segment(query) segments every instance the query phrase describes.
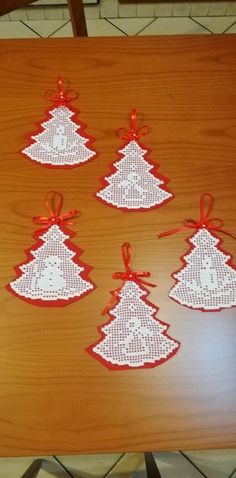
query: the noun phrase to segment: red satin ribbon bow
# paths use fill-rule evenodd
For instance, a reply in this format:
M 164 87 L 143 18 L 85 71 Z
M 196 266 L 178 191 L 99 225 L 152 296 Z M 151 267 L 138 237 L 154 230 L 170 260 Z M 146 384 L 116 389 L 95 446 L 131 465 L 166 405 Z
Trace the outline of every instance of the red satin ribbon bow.
M 111 276 L 115 279 L 122 279 L 122 285 L 115 290 L 111 292 L 112 296 L 108 304 L 103 311 L 101 315 L 104 315 L 116 304 L 119 293 L 125 284 L 127 280 L 132 280 L 138 283 L 146 285 L 151 287 L 155 287 L 157 286 L 143 279 L 143 277 L 150 277 L 150 273 L 142 271 L 132 271 L 131 267 L 131 263 L 132 251 L 130 243 L 124 243 L 122 246 L 122 254 L 123 260 L 125 267 L 125 272 L 116 272 Z
M 219 218 L 211 218 L 209 217 L 211 213 L 213 208 L 214 198 L 210 193 L 203 193 L 200 199 L 200 218 L 199 223 L 193 219 L 187 219 L 183 221 L 183 226 L 172 230 L 160 233 L 159 236 L 160 238 L 174 234 L 185 230 L 189 228 L 197 229 L 204 228 L 209 230 L 218 231 L 227 235 L 235 239 L 236 237 L 230 233 L 222 229 L 223 224 L 223 220 Z
M 69 102 L 76 99 L 79 95 L 73 90 L 66 90 L 63 79 L 60 77 L 58 77 L 57 82 L 57 90 L 48 89 L 45 94 L 48 99 L 53 102 L 57 103 L 57 105 L 64 105 Z
M 148 134 L 150 131 L 150 127 L 146 125 L 143 125 L 139 128 L 137 128 L 137 110 L 133 109 L 131 113 L 130 122 L 130 131 L 125 128 L 119 128 L 117 131 L 117 136 L 121 139 L 123 139 L 129 141 L 137 139 L 142 136 Z
M 45 200 L 45 204 L 47 209 L 49 213 L 49 217 L 43 216 L 36 216 L 32 219 L 34 224 L 39 224 L 43 225 L 43 228 L 48 228 L 49 226 L 63 222 L 67 225 L 74 225 L 74 222 L 68 220 L 74 217 L 79 214 L 77 210 L 72 210 L 64 214 L 60 215 L 63 203 L 63 197 L 61 193 L 53 191 L 47 193 Z

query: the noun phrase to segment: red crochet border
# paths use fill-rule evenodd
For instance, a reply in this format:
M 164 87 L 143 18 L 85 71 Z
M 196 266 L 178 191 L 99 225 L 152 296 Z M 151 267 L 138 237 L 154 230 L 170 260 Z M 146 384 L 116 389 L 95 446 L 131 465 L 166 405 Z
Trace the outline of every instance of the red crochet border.
M 142 143 L 137 139 L 135 139 L 138 145 L 143 149 L 148 150 L 144 155 L 144 159 L 149 165 L 153 167 L 151 173 L 154 177 L 163 181 L 161 188 L 168 193 L 172 194 L 172 196 L 166 199 L 160 204 L 152 206 L 148 208 L 142 208 L 130 209 L 122 207 L 119 207 L 107 202 L 103 199 L 95 195 L 102 190 L 109 185 L 109 184 L 104 177 L 100 177 L 99 180 L 102 184 L 102 188 L 97 191 L 93 195 L 96 199 L 106 205 L 125 212 L 146 212 L 163 206 L 175 198 L 175 195 L 168 189 L 167 185 L 170 179 L 166 177 L 156 173 L 160 165 L 147 158 L 152 153 L 152 149 L 151 149 Z M 108 165 L 110 169 L 109 177 L 117 171 L 114 165 L 114 162 L 117 162 L 117 160 Z M 118 161 L 122 159 L 125 157 L 117 149 L 116 153 L 118 157 Z M 129 144 L 131 140 L 127 140 L 124 144 L 120 149 L 125 148 Z
M 80 299 L 96 289 L 96 285 L 91 279 L 87 277 L 89 273 L 93 268 L 75 258 L 80 256 L 84 251 L 73 244 L 70 240 L 76 234 L 69 230 L 60 224 L 59 226 L 63 233 L 70 236 L 70 239 L 66 239 L 64 243 L 71 250 L 76 253 L 76 257 L 72 258 L 73 262 L 79 266 L 84 267 L 84 271 L 81 272 L 81 277 L 85 280 L 89 281 L 93 285 L 93 289 L 89 289 L 79 296 L 69 299 L 68 300 L 64 299 L 45 301 L 41 299 L 32 299 L 24 297 L 14 291 L 11 287 L 10 283 L 4 287 L 15 296 L 28 303 L 39 306 L 48 307 L 60 307 L 65 306 Z M 36 250 L 45 243 L 38 237 L 42 234 L 46 232 L 49 228 L 41 229 L 36 231 L 33 235 L 33 237 L 37 242 L 33 247 L 29 248 L 24 251 L 27 257 L 27 259 L 18 265 L 14 267 L 16 274 L 16 278 L 21 277 L 23 273 L 20 269 L 21 266 L 26 264 L 30 261 L 34 259 L 33 255 L 30 252 Z
M 167 326 L 167 329 L 163 333 L 166 337 L 175 341 L 179 346 L 169 354 L 168 357 L 158 360 L 152 363 L 148 363 L 141 366 L 136 367 L 132 367 L 127 365 L 116 365 L 108 362 L 100 356 L 100 355 L 93 351 L 93 347 L 99 344 L 107 335 L 102 331 L 102 327 L 109 324 L 114 321 L 114 317 L 111 316 L 109 312 L 108 313 L 109 317 L 108 321 L 101 325 L 96 328 L 101 336 L 95 343 L 87 347 L 86 347 L 85 351 L 94 357 L 110 370 L 132 370 L 149 368 L 153 368 L 165 362 L 175 355 L 178 351 L 180 347 L 181 343 L 177 340 L 171 337 L 166 333 L 170 326 L 170 325 L 154 316 L 159 312 L 159 308 L 146 299 L 149 295 L 151 293 L 140 284 L 137 285 L 147 294 L 143 300 L 146 304 L 151 306 L 155 308 L 156 310 L 153 315 L 153 319 L 162 324 Z M 120 301 L 118 298 L 116 306 Z M 115 291 L 111 291 L 112 296 Z
M 173 276 L 182 270 L 182 269 L 188 265 L 188 264 L 185 259 L 185 256 L 195 249 L 195 248 L 190 241 L 190 240 L 196 233 L 195 231 L 192 235 L 187 238 L 185 238 L 185 242 L 189 245 L 190 249 L 180 257 L 181 262 L 182 260 L 183 265 L 182 267 L 171 274 L 171 277 L 174 279 L 175 283 L 171 288 L 169 292 L 177 285 L 180 281 Z M 224 307 L 225 308 L 220 308 L 207 310 L 202 308 L 196 308 L 180 303 L 178 300 L 171 297 L 170 297 L 168 293 L 169 298 L 178 304 L 192 310 L 199 311 L 207 313 L 216 312 L 218 312 L 222 310 L 228 310 L 231 308 L 236 306 L 232 306 L 228 308 Z M 210 230 L 210 234 L 214 237 L 219 240 L 219 242 L 216 247 L 223 253 L 230 256 L 230 259 L 226 263 L 236 271 L 236 266 L 233 264 L 232 259 L 232 255 L 223 249 L 221 246 L 224 241 Z
M 28 133 L 23 137 L 28 141 L 28 145 L 26 146 L 22 149 L 18 151 L 21 155 L 33 163 L 50 169 L 72 169 L 76 167 L 79 167 L 86 164 L 90 162 L 98 157 L 99 153 L 93 149 L 93 143 L 96 139 L 96 138 L 86 133 L 85 130 L 87 128 L 87 124 L 75 118 L 80 114 L 80 110 L 73 107 L 70 105 L 56 104 L 52 105 L 45 110 L 44 111 L 45 118 L 41 121 L 36 121 L 35 124 L 38 129 L 35 133 Z M 95 152 L 94 156 L 86 161 L 81 163 L 70 165 L 53 165 L 49 163 L 42 163 L 36 160 L 31 159 L 28 155 L 23 152 L 23 149 L 35 143 L 35 140 L 32 140 L 32 136 L 36 135 L 45 131 L 41 124 L 51 119 L 51 115 L 50 111 L 61 106 L 66 106 L 74 114 L 71 118 L 77 126 L 80 126 L 83 132 L 83 136 L 89 141 L 86 144 L 91 150 Z

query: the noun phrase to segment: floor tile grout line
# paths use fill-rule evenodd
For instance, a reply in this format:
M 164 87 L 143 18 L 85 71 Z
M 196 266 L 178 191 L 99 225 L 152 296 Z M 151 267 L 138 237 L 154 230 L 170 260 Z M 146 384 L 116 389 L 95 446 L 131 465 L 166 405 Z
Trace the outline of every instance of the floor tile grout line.
M 228 18 L 235 17 L 236 15 L 236 14 L 224 15 L 194 15 L 191 14 L 187 15 L 174 15 L 176 16 L 165 15 L 161 16 L 157 15 L 153 15 L 152 18 L 183 18 L 189 18 L 194 20 L 195 21 L 194 17 L 201 18 Z M 64 18 L 56 18 L 50 19 L 42 18 L 44 19 L 21 18 L 23 19 L 13 20 L 5 20 L 5 22 L 13 22 L 18 21 L 22 22 L 27 21 L 51 21 L 49 20 L 57 21 L 68 20 Z M 114 19 L 123 19 L 127 20 L 131 18 L 134 19 L 144 19 L 148 17 L 140 17 L 134 16 L 132 17 L 117 17 L 109 18 Z M 90 19 L 95 20 L 105 19 L 107 17 L 101 17 L 101 13 L 99 10 L 99 17 L 97 18 L 88 18 L 90 21 Z
M 210 32 L 210 33 L 215 34 L 216 34 L 216 33 L 212 31 L 207 27 L 206 26 L 201 24 L 200 21 L 197 20 L 193 17 L 191 17 L 192 20 Z M 223 34 L 227 32 L 232 26 L 236 24 L 236 21 L 233 22 L 233 23 L 222 32 L 219 34 Z M 221 16 L 209 16 L 207 17 L 200 17 L 203 18 L 218 18 Z M 224 18 L 228 18 L 230 17 L 222 16 Z
M 204 474 L 201 470 L 183 451 L 179 450 L 179 453 L 194 467 L 204 478 L 208 478 L 207 475 Z
M 229 478 L 233 478 L 233 477 L 236 472 L 236 467 L 229 476 Z
M 25 24 L 23 20 L 18 21 L 22 24 L 27 28 L 36 34 L 39 38 L 43 38 L 39 33 L 32 28 L 26 24 Z
M 203 28 L 207 31 L 212 34 L 214 34 L 214 32 L 209 29 L 209 28 L 202 24 L 201 25 L 201 20 L 197 20 L 193 17 L 189 16 L 185 16 L 181 17 L 179 16 L 175 18 L 186 18 L 187 18 Z M 34 33 L 40 38 L 44 38 L 44 36 L 39 33 L 26 23 L 28 21 L 26 20 L 19 20 L 19 22 Z M 158 19 L 163 18 L 165 18 L 163 17 L 157 17 L 155 16 L 147 25 L 137 32 L 134 36 L 138 36 L 141 33 L 153 23 Z M 116 25 L 111 22 L 113 21 L 107 18 L 103 18 L 120 32 L 127 36 L 131 36 L 128 33 Z M 67 25 L 70 21 L 71 20 L 66 20 L 65 23 L 55 30 L 48 35 L 48 38 L 52 37 L 56 32 L 60 31 L 60 29 Z M 231 25 L 224 30 L 221 34 L 227 33 L 229 29 L 233 27 L 236 23 L 236 21 L 234 21 Z M 214 16 L 206 17 L 202 16 L 201 18 L 219 18 L 222 16 L 215 15 Z M 164 17 L 166 18 L 173 18 L 175 17 Z M 230 16 L 224 17 L 225 18 L 230 18 Z M 230 15 L 233 17 L 235 17 L 235 15 Z M 138 20 L 138 17 L 134 17 L 132 18 L 137 18 Z M 143 19 L 146 17 L 142 17 Z M 97 19 L 98 21 L 101 19 Z
M 49 34 L 47 38 L 51 38 L 52 36 L 66 25 L 72 21 L 70 20 L 66 21 L 65 22 L 65 23 L 58 28 L 56 30 Z
M 73 476 L 70 472 L 65 466 L 58 458 L 56 455 L 52 455 L 53 457 L 57 462 L 64 470 L 68 475 L 70 478 L 74 478 L 74 474 Z
M 153 15 L 150 17 L 154 20 L 158 18 L 172 18 L 170 19 L 188 18 L 193 20 L 197 22 L 198 24 L 198 21 L 194 19 L 194 17 L 203 18 L 225 18 L 236 17 L 236 13 L 235 15 L 209 15 L 211 16 L 203 15 L 179 15 L 173 16 L 167 15 L 163 16 L 157 15 Z M 111 20 L 109 21 L 121 19 L 124 20 L 135 19 L 139 20 L 140 19 L 145 19 L 149 17 L 136 17 L 132 16 L 134 17 L 103 17 L 97 18 L 94 20 L 106 19 Z
M 115 28 L 124 34 L 124 35 L 129 36 L 129 35 L 120 28 L 113 24 L 108 18 L 104 18 L 104 20 L 105 20 Z
M 158 19 L 158 17 L 154 17 L 150 22 L 151 23 L 149 23 L 134 35 L 137 36 L 142 32 L 146 30 L 145 29 L 148 27 Z
M 228 28 L 225 28 L 227 29 L 223 31 L 223 34 L 225 34 L 230 28 L 236 24 L 236 20 L 234 23 L 233 21 L 233 25 L 232 23 Z
M 20 20 L 21 24 L 22 23 L 28 28 L 35 33 L 41 38 L 45 38 L 45 37 L 41 35 L 26 23 L 24 23 L 24 20 Z M 66 22 L 57 29 L 48 35 L 50 36 L 46 37 L 48 38 L 59 30 L 63 27 L 68 23 L 69 23 L 70 20 L 66 21 L 64 21 Z M 26 20 L 26 22 L 29 21 L 33 21 L 35 20 Z M 46 20 L 42 20 L 43 21 L 48 21 Z M 36 20 L 36 21 L 40 21 L 40 20 Z
M 28 7 L 23 7 L 25 11 L 26 17 L 27 17 L 26 21 L 31 21 L 31 19 L 29 17 L 30 7 L 32 8 L 32 4 L 31 7 L 29 4 Z M 41 10 L 43 10 L 44 18 L 46 15 L 45 10 L 45 6 L 43 5 L 41 5 Z M 35 9 L 35 6 L 34 7 Z M 37 7 L 38 9 L 38 6 Z
M 205 18 L 230 18 L 232 16 L 234 16 L 235 18 L 236 14 L 228 15 L 197 15 L 193 14 L 195 15 L 188 15 L 191 17 L 196 17 L 200 18 L 198 17 Z
M 191 18 L 192 22 L 193 21 L 200 26 L 210 33 L 212 34 L 216 34 L 208 28 L 203 25 L 198 21 L 196 20 L 192 17 Z
M 105 474 L 104 476 L 103 474 L 103 478 L 107 478 L 108 476 L 114 468 L 124 457 L 126 453 L 122 453 L 112 466 L 111 466 Z

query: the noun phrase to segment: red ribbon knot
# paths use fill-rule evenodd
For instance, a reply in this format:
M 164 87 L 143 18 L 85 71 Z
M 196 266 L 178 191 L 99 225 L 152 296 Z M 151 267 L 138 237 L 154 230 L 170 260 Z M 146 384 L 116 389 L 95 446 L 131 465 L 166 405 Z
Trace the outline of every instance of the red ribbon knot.
M 159 234 L 159 238 L 171 235 L 176 233 L 181 232 L 189 228 L 197 229 L 204 228 L 208 229 L 210 231 L 218 231 L 231 237 L 236 239 L 236 237 L 230 233 L 222 229 L 224 223 L 222 219 L 217 217 L 213 218 L 209 217 L 212 211 L 214 202 L 214 197 L 209 193 L 203 193 L 200 199 L 200 217 L 199 221 L 190 218 L 183 221 L 183 226 L 172 230 L 163 232 Z
M 45 204 L 47 209 L 49 213 L 49 217 L 43 216 L 36 216 L 32 219 L 34 224 L 39 224 L 43 225 L 43 228 L 47 228 L 52 225 L 58 225 L 63 222 L 67 225 L 74 225 L 74 222 L 68 220 L 78 215 L 78 210 L 72 210 L 68 212 L 61 215 L 61 211 L 63 204 L 63 197 L 61 193 L 53 191 L 49 191 L 45 198 Z
M 73 90 L 66 90 L 64 82 L 62 78 L 58 76 L 57 83 L 57 90 L 48 89 L 45 94 L 47 98 L 51 101 L 56 103 L 58 105 L 56 106 L 63 105 L 64 105 L 74 100 L 78 97 L 78 94 Z
M 125 284 L 128 280 L 132 280 L 137 283 L 138 283 L 152 287 L 156 287 L 156 285 L 151 283 L 144 280 L 143 277 L 150 277 L 150 273 L 143 271 L 131 271 L 131 265 L 132 251 L 130 243 L 124 243 L 122 246 L 122 256 L 126 271 L 122 272 L 116 272 L 111 276 L 115 279 L 122 279 L 122 285 L 115 290 L 111 292 L 112 296 L 108 304 L 103 311 L 101 315 L 105 315 L 109 310 L 115 306 L 119 293 Z
M 150 277 L 150 273 L 148 272 L 131 271 L 127 271 L 125 272 L 117 272 L 113 273 L 112 277 L 115 279 L 120 279 L 124 282 L 128 280 L 133 280 L 138 282 L 142 282 L 145 283 L 141 280 L 139 279 L 142 277 Z
M 147 134 L 150 132 L 150 127 L 147 125 L 142 125 L 142 126 L 138 128 L 137 125 L 137 111 L 138 110 L 134 109 L 131 111 L 130 124 L 130 129 L 128 130 L 125 128 L 119 128 L 117 131 L 117 136 L 121 139 L 129 141 L 138 139 L 138 138 Z

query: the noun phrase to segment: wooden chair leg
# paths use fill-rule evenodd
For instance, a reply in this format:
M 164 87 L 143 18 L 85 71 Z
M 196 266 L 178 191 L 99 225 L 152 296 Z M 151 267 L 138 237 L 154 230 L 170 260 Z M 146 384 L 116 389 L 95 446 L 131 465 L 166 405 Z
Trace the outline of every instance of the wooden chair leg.
M 157 466 L 154 458 L 153 453 L 149 452 L 145 452 L 144 455 L 146 468 L 147 478 L 161 478 L 161 475 Z
M 32 462 L 32 463 L 29 467 L 24 473 L 21 477 L 22 478 L 34 478 L 37 474 L 40 469 L 42 464 L 42 460 L 41 459 L 37 459 Z
M 85 15 L 84 8 L 82 0 L 68 0 L 68 4 L 71 18 L 72 27 L 74 35 L 75 36 L 87 36 L 87 29 Z
M 0 16 L 11 12 L 17 9 L 25 6 L 35 2 L 36 0 L 0 0 Z

